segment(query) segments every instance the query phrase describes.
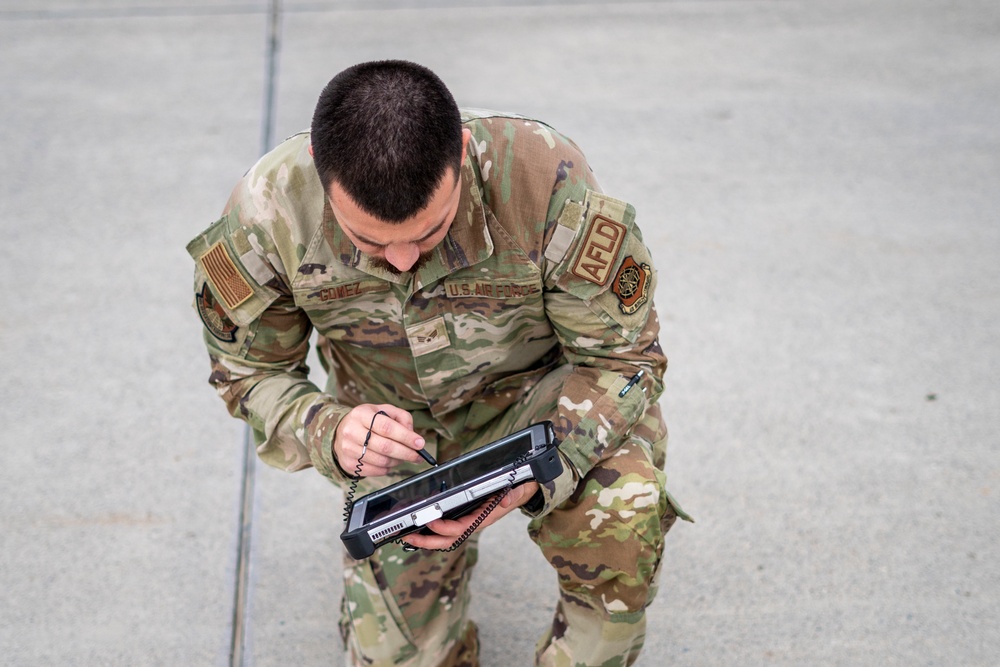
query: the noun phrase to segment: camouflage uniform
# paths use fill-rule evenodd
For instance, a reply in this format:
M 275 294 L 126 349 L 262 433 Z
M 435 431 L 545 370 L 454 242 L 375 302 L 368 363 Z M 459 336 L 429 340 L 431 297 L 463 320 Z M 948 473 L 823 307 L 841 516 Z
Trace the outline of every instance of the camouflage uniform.
M 515 116 L 463 110 L 463 124 L 471 130 L 458 213 L 446 237 L 419 271 L 396 276 L 374 265 L 346 237 L 331 212 L 308 151 L 309 134 L 294 135 L 260 160 L 237 185 L 221 219 L 187 245 L 195 263 L 195 306 L 204 323 L 214 383 L 232 414 L 251 424 L 261 460 L 290 472 L 311 466 L 341 485 L 348 479 L 332 457 L 332 442 L 339 420 L 356 404 L 388 403 L 409 411 L 428 451 L 444 461 L 538 420 L 552 419 L 560 439 L 565 474 L 542 488 L 541 502 L 531 508 L 530 534 L 558 574 L 561 594 L 554 623 L 537 648 L 542 665 L 625 665 L 634 661 L 644 637 L 644 610 L 654 595 L 665 533 L 680 512 L 664 489 L 666 432 L 657 403 L 667 362 L 657 341 L 659 327 L 652 299 L 657 276 L 629 205 L 601 194 L 583 155 L 573 143 L 542 123 Z M 406 552 L 390 544 L 362 563 L 346 558 L 342 630 L 356 664 L 477 665 L 475 628 L 467 619 L 468 579 L 477 556 L 475 538 L 455 553 Z M 305 361 L 311 329 L 318 330 L 318 352 L 329 377 L 325 392 L 308 381 Z M 416 472 L 423 465 L 402 465 L 388 476 L 363 479 L 359 494 Z M 646 375 L 622 397 L 626 384 L 641 368 Z

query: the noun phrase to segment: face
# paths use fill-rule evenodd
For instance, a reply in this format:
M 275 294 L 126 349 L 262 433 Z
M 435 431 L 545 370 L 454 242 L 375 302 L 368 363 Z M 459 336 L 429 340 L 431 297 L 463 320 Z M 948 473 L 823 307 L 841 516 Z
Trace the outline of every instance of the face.
M 328 196 L 332 210 L 343 231 L 357 248 L 374 260 L 374 264 L 396 274 L 416 270 L 432 256 L 434 248 L 445 238 L 456 215 L 461 194 L 461 180 L 453 169 L 448 169 L 433 194 L 427 206 L 412 217 L 400 223 L 389 223 L 372 216 L 360 208 L 336 182 L 331 185 Z M 465 159 L 465 149 L 470 133 L 464 129 L 462 159 Z

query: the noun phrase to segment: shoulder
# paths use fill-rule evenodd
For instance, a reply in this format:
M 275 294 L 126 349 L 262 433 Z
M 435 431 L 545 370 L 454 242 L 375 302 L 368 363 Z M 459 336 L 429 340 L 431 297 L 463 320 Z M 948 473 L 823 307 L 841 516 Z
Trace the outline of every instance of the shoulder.
M 526 225 L 542 229 L 557 216 L 566 200 L 582 201 L 587 191 L 600 189 L 584 154 L 574 141 L 544 121 L 517 114 L 465 108 L 462 112 L 463 122 L 472 134 L 468 149 L 471 158 L 478 166 L 487 203 L 503 225 Z
M 297 269 L 298 262 L 316 235 L 322 232 L 325 199 L 309 150 L 309 133 L 300 133 L 290 137 L 266 154 L 249 169 L 233 190 L 223 213 L 227 234 L 236 239 L 246 239 L 246 251 L 250 249 L 284 278 Z
M 473 144 L 469 148 L 477 155 L 490 152 L 500 160 L 509 160 L 524 167 L 529 167 L 534 164 L 542 165 L 563 160 L 585 161 L 582 152 L 573 141 L 546 122 L 519 114 L 481 109 L 462 109 L 463 125 L 471 131 Z
M 294 237 L 314 224 L 321 223 L 325 200 L 316 170 L 309 150 L 310 142 L 309 133 L 303 132 L 290 137 L 262 157 L 247 172 L 235 188 L 226 207 L 226 213 L 238 209 L 239 218 L 243 223 L 268 225 L 285 224 Z
M 307 132 L 290 137 L 264 156 L 246 172 L 234 188 L 220 217 L 187 244 L 187 250 L 231 317 L 242 322 L 254 318 L 281 293 L 287 292 L 306 249 L 316 235 L 322 233 L 323 195 L 309 152 L 309 138 Z

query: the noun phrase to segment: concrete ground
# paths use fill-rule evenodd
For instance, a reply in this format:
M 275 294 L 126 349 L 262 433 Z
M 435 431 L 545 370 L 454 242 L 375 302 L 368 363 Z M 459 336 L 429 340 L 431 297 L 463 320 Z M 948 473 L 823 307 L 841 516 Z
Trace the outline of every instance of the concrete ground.
M 308 125 L 317 92 L 335 72 L 358 61 L 388 57 L 412 58 L 437 70 L 464 105 L 514 110 L 547 120 L 580 142 L 609 194 L 632 201 L 661 273 L 657 302 L 671 365 L 664 402 L 672 429 L 669 471 L 673 492 L 699 522 L 677 526 L 670 536 L 661 594 L 651 609 L 644 665 L 993 665 L 1000 654 L 1000 130 L 1000 5 L 991 0 L 802 0 L 633 2 L 508 1 L 283 2 L 276 26 L 276 58 L 268 57 L 272 18 L 269 0 L 3 0 L 0 4 L 0 279 L 4 288 L 0 322 L 0 663 L 12 665 L 229 665 L 235 626 L 240 662 L 249 665 L 342 665 L 337 632 L 341 495 L 312 471 L 290 475 L 256 465 L 247 516 L 246 598 L 236 603 L 243 482 L 242 431 L 209 389 L 184 244 L 218 215 L 231 187 L 267 144 Z M 485 532 L 474 586 L 485 667 L 529 665 L 533 641 L 549 620 L 556 586 L 514 516 Z

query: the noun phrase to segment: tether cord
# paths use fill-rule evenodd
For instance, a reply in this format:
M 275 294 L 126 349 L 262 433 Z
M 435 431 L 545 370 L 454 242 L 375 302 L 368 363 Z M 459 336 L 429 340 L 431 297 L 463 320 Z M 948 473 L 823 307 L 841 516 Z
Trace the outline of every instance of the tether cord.
M 493 497 L 480 514 L 461 536 L 449 547 L 441 549 L 427 549 L 428 551 L 451 552 L 457 549 L 472 536 L 479 527 L 504 499 L 513 487 L 516 478 L 517 468 L 530 457 L 530 451 L 519 457 L 514 463 L 506 486 Z M 348 491 L 345 496 L 344 519 L 344 526 L 348 525 L 363 467 L 363 459 L 367 451 L 375 419 L 379 415 L 389 415 L 380 409 L 372 418 Z M 410 552 L 419 550 L 419 548 L 409 544 L 398 538 L 391 541 L 401 546 L 404 551 Z

